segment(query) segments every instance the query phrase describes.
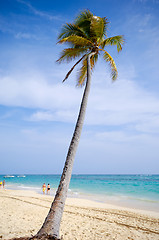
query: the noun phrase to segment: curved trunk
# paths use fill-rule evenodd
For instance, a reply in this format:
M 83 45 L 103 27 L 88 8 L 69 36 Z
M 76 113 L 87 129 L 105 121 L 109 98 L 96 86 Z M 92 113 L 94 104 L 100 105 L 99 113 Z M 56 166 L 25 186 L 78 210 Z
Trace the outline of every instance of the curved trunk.
M 43 225 L 37 234 L 37 236 L 46 235 L 50 235 L 56 238 L 59 238 L 59 235 L 60 225 L 63 213 L 65 203 L 69 186 L 70 181 L 72 172 L 73 164 L 76 152 L 79 142 L 82 129 L 84 121 L 87 104 L 91 81 L 91 76 L 90 57 L 95 53 L 92 53 L 88 55 L 87 62 L 87 80 L 82 100 L 80 110 L 77 121 L 72 139 L 69 148 L 65 164 L 61 178 L 54 200 L 52 204 L 49 212 L 43 224 Z

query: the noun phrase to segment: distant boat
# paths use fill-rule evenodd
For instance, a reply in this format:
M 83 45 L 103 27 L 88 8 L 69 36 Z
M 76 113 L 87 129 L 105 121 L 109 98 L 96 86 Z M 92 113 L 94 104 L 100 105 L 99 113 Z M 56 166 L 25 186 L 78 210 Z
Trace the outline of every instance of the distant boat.
M 4 178 L 12 178 L 16 177 L 11 175 L 8 175 L 4 176 Z
M 27 176 L 24 175 L 21 175 L 16 177 L 23 177 L 23 178 Z

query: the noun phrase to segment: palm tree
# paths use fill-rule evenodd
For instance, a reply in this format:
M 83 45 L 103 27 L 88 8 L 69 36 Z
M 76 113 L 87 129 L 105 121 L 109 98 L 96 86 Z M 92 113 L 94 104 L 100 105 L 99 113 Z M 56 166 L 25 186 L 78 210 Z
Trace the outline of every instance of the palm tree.
M 87 104 L 91 81 L 91 73 L 97 60 L 98 60 L 98 56 L 102 53 L 104 60 L 110 64 L 111 70 L 111 76 L 114 81 L 117 77 L 117 69 L 114 61 L 110 54 L 103 48 L 107 47 L 109 45 L 116 45 L 118 52 L 122 50 L 122 45 L 124 41 L 121 35 L 107 38 L 107 33 L 108 21 L 105 17 L 103 18 L 95 16 L 89 11 L 85 10 L 78 15 L 73 24 L 69 23 L 65 24 L 62 29 L 61 33 L 58 38 L 59 39 L 58 44 L 68 43 L 69 47 L 63 50 L 60 57 L 57 61 L 60 62 L 65 61 L 70 61 L 75 59 L 80 58 L 74 65 L 67 74 L 63 82 L 67 79 L 75 67 L 77 65 L 82 62 L 78 78 L 78 86 L 82 85 L 86 82 L 85 88 L 77 121 L 72 139 L 69 148 L 59 186 L 49 212 L 42 227 L 37 234 L 37 236 L 44 235 L 49 235 L 59 239 L 59 233 L 60 225 L 68 190 L 72 172 L 73 164 L 76 152 L 79 142 L 85 115 Z
M 65 81 L 76 66 L 80 63 L 82 63 L 79 74 L 78 79 L 78 85 L 81 86 L 85 84 L 85 88 L 77 121 L 72 139 L 69 148 L 60 182 L 54 200 L 52 204 L 49 212 L 41 228 L 37 234 L 36 238 L 42 238 L 46 239 L 52 237 L 49 239 L 59 239 L 59 230 L 64 208 L 72 172 L 73 164 L 76 152 L 79 142 L 85 115 L 87 104 L 91 81 L 91 73 L 97 60 L 99 55 L 102 54 L 105 61 L 109 63 L 111 68 L 111 76 L 114 81 L 117 77 L 117 69 L 115 63 L 113 59 L 110 55 L 104 48 L 110 45 L 116 45 L 119 53 L 122 49 L 122 45 L 124 41 L 121 35 L 107 38 L 107 32 L 108 22 L 107 18 L 103 18 L 95 16 L 89 11 L 85 10 L 78 15 L 73 24 L 68 23 L 63 26 L 61 33 L 58 38 L 58 44 L 68 43 L 69 47 L 63 50 L 59 59 L 57 60 L 58 62 L 69 61 L 79 58 L 79 59 L 70 70 L 63 81 Z

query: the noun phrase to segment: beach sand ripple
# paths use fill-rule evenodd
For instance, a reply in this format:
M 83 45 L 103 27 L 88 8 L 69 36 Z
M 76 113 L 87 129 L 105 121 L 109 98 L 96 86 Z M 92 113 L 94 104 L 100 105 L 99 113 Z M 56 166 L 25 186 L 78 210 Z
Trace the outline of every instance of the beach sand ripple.
M 159 217 L 157 213 L 132 209 L 128 209 L 95 202 L 89 200 L 68 198 L 66 204 L 64 214 L 62 219 L 60 235 L 62 235 L 64 240 L 124 240 L 126 239 L 131 240 L 159 240 Z M 31 236 L 37 233 L 43 222 L 49 210 L 52 200 L 52 196 L 45 196 L 29 191 L 22 191 L 4 190 L 0 189 L 0 239 L 7 239 L 15 237 Z

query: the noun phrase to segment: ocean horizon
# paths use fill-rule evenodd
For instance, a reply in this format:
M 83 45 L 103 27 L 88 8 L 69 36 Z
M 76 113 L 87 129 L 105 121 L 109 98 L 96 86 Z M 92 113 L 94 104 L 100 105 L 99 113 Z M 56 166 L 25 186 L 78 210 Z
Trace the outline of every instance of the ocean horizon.
M 91 199 L 91 200 L 101 202 L 127 207 L 137 208 L 145 210 L 150 210 L 159 212 L 159 175 L 153 174 L 72 174 L 71 180 L 68 193 L 68 197 Z M 61 175 L 57 174 L 17 174 L 13 175 L 0 175 L 0 181 L 6 180 L 4 181 L 6 182 L 5 189 L 25 190 L 30 190 L 35 191 L 40 194 L 42 194 L 42 186 L 44 182 L 46 185 L 49 183 L 51 187 L 50 195 L 54 196 L 60 180 Z

